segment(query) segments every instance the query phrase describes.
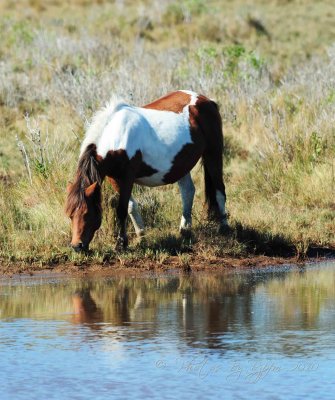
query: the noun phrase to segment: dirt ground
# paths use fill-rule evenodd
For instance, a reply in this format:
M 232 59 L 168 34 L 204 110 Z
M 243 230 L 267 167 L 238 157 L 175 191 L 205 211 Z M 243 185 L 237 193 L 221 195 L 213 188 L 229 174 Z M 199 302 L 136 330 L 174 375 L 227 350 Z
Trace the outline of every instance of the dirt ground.
M 254 256 L 246 258 L 235 258 L 229 257 L 206 260 L 200 259 L 196 256 L 190 259 L 187 263 L 181 264 L 180 260 L 176 257 L 171 256 L 161 264 L 157 262 L 148 260 L 132 261 L 121 263 L 120 262 L 101 264 L 81 264 L 67 263 L 59 265 L 42 266 L 39 264 L 0 264 L 0 277 L 8 278 L 20 276 L 40 276 L 52 274 L 59 274 L 69 276 L 104 276 L 121 275 L 132 276 L 162 273 L 178 273 L 203 272 L 227 272 L 239 269 L 241 270 L 273 266 L 277 266 L 297 264 L 302 266 L 307 263 L 325 261 L 328 257 L 315 257 L 307 258 L 302 261 L 294 257 L 288 258 L 261 256 Z

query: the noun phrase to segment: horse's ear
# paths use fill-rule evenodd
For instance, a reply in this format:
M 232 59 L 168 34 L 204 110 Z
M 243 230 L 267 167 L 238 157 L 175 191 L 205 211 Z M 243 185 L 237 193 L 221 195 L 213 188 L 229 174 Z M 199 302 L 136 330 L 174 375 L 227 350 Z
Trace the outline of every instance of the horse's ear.
M 85 196 L 88 197 L 92 196 L 98 184 L 98 182 L 95 182 L 89 186 L 85 189 Z
M 72 182 L 68 182 L 66 188 L 67 193 L 70 193 L 72 186 L 73 185 Z

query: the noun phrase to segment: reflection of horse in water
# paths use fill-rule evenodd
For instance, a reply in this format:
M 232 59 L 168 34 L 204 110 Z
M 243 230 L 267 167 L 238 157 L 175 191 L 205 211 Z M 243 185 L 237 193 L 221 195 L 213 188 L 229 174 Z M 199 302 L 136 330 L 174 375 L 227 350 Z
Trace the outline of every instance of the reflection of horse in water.
M 76 324 L 93 324 L 98 322 L 102 322 L 104 318 L 103 311 L 97 307 L 96 303 L 91 296 L 90 289 L 82 289 L 76 291 L 72 298 L 73 308 L 74 312 L 72 322 Z
M 235 331 L 238 325 L 250 326 L 251 322 L 252 297 L 257 283 L 242 277 L 232 280 L 220 275 L 214 275 L 200 279 L 196 276 L 172 278 L 159 278 L 153 286 L 154 280 L 150 280 L 150 284 L 143 282 L 137 286 L 132 280 L 121 280 L 117 282 L 113 282 L 111 286 L 102 288 L 93 284 L 88 288 L 77 290 L 72 299 L 74 310 L 73 322 L 77 324 L 85 324 L 98 334 L 119 340 L 125 340 L 129 337 L 141 339 L 156 336 L 157 332 L 163 324 L 176 326 L 179 333 L 190 346 L 200 342 L 205 343 L 207 347 L 225 347 L 221 336 L 228 332 Z M 171 300 L 176 301 L 175 312 L 165 313 L 167 303 L 171 305 Z M 122 338 L 117 335 L 119 326 L 122 330 Z M 146 326 L 139 328 L 142 323 Z M 150 321 L 150 327 L 146 324 Z M 157 286 L 159 291 L 155 290 Z
M 240 326 L 250 326 L 252 319 L 252 300 L 257 284 L 255 280 L 241 276 L 231 280 L 228 275 L 219 274 L 217 275 L 212 274 L 206 277 L 187 276 L 179 278 L 179 283 L 178 290 L 183 293 L 182 305 L 179 309 L 179 329 L 188 345 L 198 347 L 200 342 L 208 348 L 227 348 L 227 344 L 223 338 L 225 334 L 238 331 Z
M 163 330 L 166 338 L 173 337 L 190 347 L 219 349 L 224 352 L 230 349 L 252 351 L 260 334 L 272 333 L 274 325 L 278 330 L 282 329 L 283 318 L 290 323 L 303 324 L 309 329 L 318 325 L 319 308 L 312 312 L 313 320 L 304 321 L 306 309 L 315 298 L 304 299 L 297 313 L 297 304 L 287 302 L 285 296 L 287 289 L 296 290 L 296 281 L 291 282 L 293 273 L 281 272 L 263 274 L 260 280 L 258 275 L 239 274 L 236 276 L 219 274 L 203 275 L 191 275 L 168 278 L 161 277 L 156 279 L 116 279 L 103 284 L 92 282 L 90 286 L 76 291 L 72 298 L 74 314 L 71 321 L 76 324 L 83 324 L 87 329 L 79 330 L 84 340 L 92 338 L 96 339 L 105 338 L 104 344 L 110 348 L 123 342 L 149 340 L 160 337 Z M 271 327 L 267 315 L 268 310 L 273 310 L 272 306 L 262 303 L 264 287 L 279 306 L 271 317 Z M 305 353 L 305 347 L 299 340 L 292 339 L 296 352 Z M 310 292 L 313 296 L 313 281 L 319 276 L 312 274 L 310 278 Z M 330 299 L 334 297 L 333 286 L 325 286 Z M 306 290 L 305 281 L 298 280 L 301 286 Z M 282 350 L 285 354 L 290 351 L 283 346 Z M 259 286 L 260 295 L 256 294 Z M 236 339 L 233 343 L 231 337 Z
M 96 301 L 92 296 L 90 287 L 77 290 L 72 297 L 73 310 L 74 312 L 72 322 L 76 324 L 89 324 L 93 325 L 102 322 L 109 322 L 115 325 L 119 325 L 121 326 L 131 321 L 135 316 L 136 311 L 141 306 L 143 299 L 141 290 L 137 291 L 135 301 L 131 302 L 129 298 L 129 289 L 126 287 L 121 288 L 109 298 L 109 302 L 101 307 L 98 306 Z

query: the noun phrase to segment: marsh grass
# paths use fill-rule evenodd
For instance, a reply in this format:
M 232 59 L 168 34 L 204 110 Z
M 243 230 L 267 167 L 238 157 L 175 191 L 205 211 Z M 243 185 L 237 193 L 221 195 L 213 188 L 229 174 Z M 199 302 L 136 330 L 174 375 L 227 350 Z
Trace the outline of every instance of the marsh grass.
M 258 2 L 252 10 L 239 2 L 188 0 L 183 2 L 148 0 L 138 6 L 136 2 L 79 1 L 33 0 L 18 2 L 6 0 L 1 3 L 0 27 L 2 35 L 0 47 L 0 260 L 7 262 L 32 262 L 46 264 L 69 262 L 80 264 L 118 262 L 126 264 L 147 259 L 163 265 L 170 256 L 176 256 L 185 267 L 193 255 L 208 260 L 224 256 L 243 257 L 258 254 L 276 256 L 307 255 L 309 248 L 335 247 L 335 161 L 335 64 L 334 33 L 327 4 L 319 7 L 307 0 L 299 19 L 290 25 L 297 12 L 296 2 Z M 193 175 L 197 187 L 194 211 L 194 231 L 190 238 L 179 237 L 180 201 L 177 185 L 152 189 L 137 187 L 133 190 L 148 228 L 142 241 L 138 242 L 130 225 L 131 248 L 124 254 L 114 253 L 115 212 L 116 195 L 106 183 L 103 190 L 104 217 L 102 227 L 96 236 L 90 254 L 77 256 L 69 250 L 70 225 L 63 211 L 66 184 L 74 175 L 80 143 L 93 112 L 114 94 L 134 104 L 143 104 L 177 88 L 196 90 L 216 99 L 220 106 L 225 134 L 224 172 L 228 198 L 227 208 L 232 232 L 227 236 L 218 235 L 216 227 L 206 222 L 203 206 L 203 180 L 201 164 L 195 167 Z

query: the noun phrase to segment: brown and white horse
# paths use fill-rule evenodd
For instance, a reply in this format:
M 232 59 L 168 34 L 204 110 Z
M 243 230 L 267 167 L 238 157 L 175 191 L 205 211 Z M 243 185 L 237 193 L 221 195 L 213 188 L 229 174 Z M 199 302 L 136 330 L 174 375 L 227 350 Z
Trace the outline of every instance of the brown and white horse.
M 143 107 L 135 107 L 120 101 L 113 101 L 94 116 L 81 147 L 79 163 L 74 183 L 68 185 L 68 193 L 66 211 L 72 222 L 72 246 L 76 251 L 87 250 L 96 230 L 100 227 L 102 218 L 101 199 L 101 184 L 106 176 L 119 194 L 117 217 L 119 226 L 118 239 L 118 246 L 126 247 L 128 242 L 126 232 L 126 219 L 128 213 L 138 236 L 143 233 L 144 225 L 136 201 L 131 195 L 134 183 L 147 186 L 159 186 L 178 182 L 182 200 L 183 208 L 180 226 L 181 231 L 190 229 L 192 223 L 191 214 L 195 190 L 190 171 L 202 156 L 204 166 L 206 203 L 208 208 L 208 216 L 217 220 L 222 228 L 228 227 L 225 209 L 226 194 L 222 174 L 223 163 L 222 159 L 223 151 L 222 123 L 216 102 L 190 91 L 181 90 L 169 94 Z

